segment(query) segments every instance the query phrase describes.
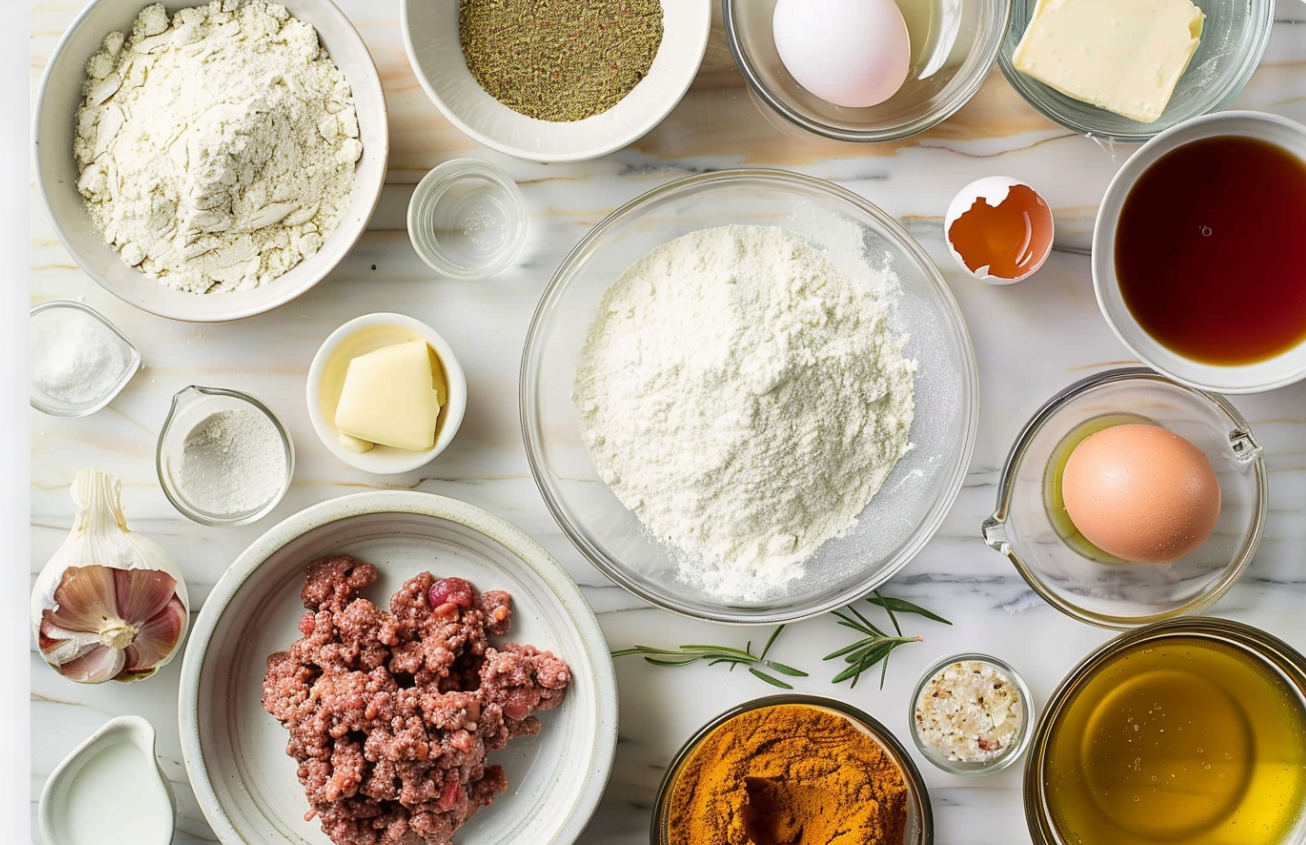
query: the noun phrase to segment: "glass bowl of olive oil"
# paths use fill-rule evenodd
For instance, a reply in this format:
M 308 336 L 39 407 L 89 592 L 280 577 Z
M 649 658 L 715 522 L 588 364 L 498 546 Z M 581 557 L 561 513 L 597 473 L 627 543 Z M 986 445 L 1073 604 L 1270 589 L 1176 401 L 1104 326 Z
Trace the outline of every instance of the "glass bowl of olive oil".
M 1032 589 L 1050 604 L 1075 619 L 1105 628 L 1130 629 L 1167 619 L 1203 612 L 1227 592 L 1250 563 L 1262 536 L 1268 505 L 1268 486 L 1262 451 L 1243 415 L 1222 396 L 1191 388 L 1143 366 L 1102 371 L 1072 384 L 1048 400 L 1031 416 L 1012 446 L 999 479 L 996 509 L 980 528 L 986 544 L 1008 557 Z M 1080 533 L 1068 516 L 1061 491 L 1061 476 L 1073 450 L 1088 437 L 1111 426 L 1130 423 L 1159 426 L 1186 439 L 1206 456 L 1220 485 L 1219 517 L 1209 537 L 1198 548 L 1166 563 L 1128 562 L 1097 547 Z
M 1038 721 L 1024 776 L 1024 802 L 1029 830 L 1035 845 L 1108 842 L 1114 845 L 1284 845 L 1306 841 L 1306 657 L 1278 638 L 1257 628 L 1223 619 L 1192 617 L 1161 622 L 1117 636 L 1088 656 L 1058 685 Z

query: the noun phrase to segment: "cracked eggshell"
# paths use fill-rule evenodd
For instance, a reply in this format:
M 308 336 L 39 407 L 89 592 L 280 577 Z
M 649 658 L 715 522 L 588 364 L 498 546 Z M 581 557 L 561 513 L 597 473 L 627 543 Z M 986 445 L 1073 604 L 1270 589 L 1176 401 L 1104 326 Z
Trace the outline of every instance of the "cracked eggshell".
M 958 192 L 948 207 L 944 221 L 944 240 L 954 260 L 970 276 L 989 284 L 1006 285 L 1026 279 L 1040 268 L 1053 250 L 1054 222 L 1050 208 L 1037 191 L 1023 181 L 1003 176 L 987 176 L 971 182 Z M 1006 270 L 996 267 L 1002 259 L 1007 262 Z

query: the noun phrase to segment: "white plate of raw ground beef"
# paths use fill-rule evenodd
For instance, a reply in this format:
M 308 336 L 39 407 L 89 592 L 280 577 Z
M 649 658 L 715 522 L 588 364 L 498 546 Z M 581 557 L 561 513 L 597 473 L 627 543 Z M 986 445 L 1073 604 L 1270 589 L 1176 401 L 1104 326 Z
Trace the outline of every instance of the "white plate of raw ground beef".
M 221 577 L 193 625 L 181 672 L 180 721 L 186 768 L 204 815 L 224 845 L 333 845 L 316 819 L 305 820 L 310 805 L 297 774 L 297 761 L 286 754 L 288 730 L 263 708 L 263 685 L 269 655 L 287 649 L 302 636 L 299 626 L 306 613 L 300 596 L 309 562 L 342 553 L 376 566 L 379 578 L 361 593 L 382 609 L 404 582 L 423 572 L 466 579 L 480 591 L 504 590 L 511 595 L 511 629 L 490 644 L 527 643 L 566 660 L 572 676 L 561 705 L 537 713 L 539 734 L 518 736 L 485 761 L 502 767 L 509 786 L 453 834 L 456 845 L 566 845 L 580 836 L 599 802 L 612 764 L 617 728 L 617 697 L 612 662 L 596 618 L 568 573 L 540 546 L 516 528 L 477 507 L 443 497 L 412 491 L 373 491 L 330 500 L 292 516 L 256 540 Z

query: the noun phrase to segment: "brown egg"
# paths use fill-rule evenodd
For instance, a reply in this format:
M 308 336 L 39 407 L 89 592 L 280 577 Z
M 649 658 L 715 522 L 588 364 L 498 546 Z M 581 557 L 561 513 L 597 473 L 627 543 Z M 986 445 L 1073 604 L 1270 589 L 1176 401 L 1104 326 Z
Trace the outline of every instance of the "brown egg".
M 1063 500 L 1070 520 L 1088 541 L 1110 554 L 1131 562 L 1158 563 L 1173 561 L 1195 550 L 1209 537 L 1218 519 L 1221 500 L 1218 480 L 1206 456 L 1186 439 L 1160 426 L 1124 423 L 1091 434 L 1073 450 L 1062 474 Z

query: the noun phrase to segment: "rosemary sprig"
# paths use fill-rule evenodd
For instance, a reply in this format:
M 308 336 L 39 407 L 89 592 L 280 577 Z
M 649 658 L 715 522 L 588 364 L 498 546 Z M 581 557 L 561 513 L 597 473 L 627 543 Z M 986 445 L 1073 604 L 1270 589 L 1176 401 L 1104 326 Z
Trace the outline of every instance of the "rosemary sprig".
M 691 644 L 669 649 L 639 645 L 611 652 L 613 657 L 640 654 L 650 664 L 662 666 L 684 666 L 704 659 L 711 665 L 727 663 L 732 671 L 736 665 L 747 665 L 750 673 L 767 683 L 785 689 L 793 689 L 790 684 L 758 668 L 759 665 L 780 674 L 792 677 L 807 677 L 807 673 L 767 658 L 770 649 L 785 626 L 780 624 L 770 635 L 759 655 L 752 655 L 750 640 L 743 649 L 726 646 Z
M 896 636 L 892 636 L 869 621 L 862 613 L 851 607 L 847 608 L 851 616 L 837 610 L 833 612 L 842 626 L 850 628 L 862 634 L 862 638 L 825 656 L 824 661 L 842 657 L 847 666 L 832 679 L 832 684 L 851 679 L 850 687 L 854 687 L 862 674 L 877 663 L 881 666 L 880 688 L 884 687 L 889 656 L 895 649 L 908 643 L 923 641 L 920 636 L 908 637 L 904 636 L 895 612 L 915 614 L 945 624 L 952 625 L 950 621 L 906 600 L 883 596 L 876 591 L 867 601 L 884 609 L 888 615 Z

